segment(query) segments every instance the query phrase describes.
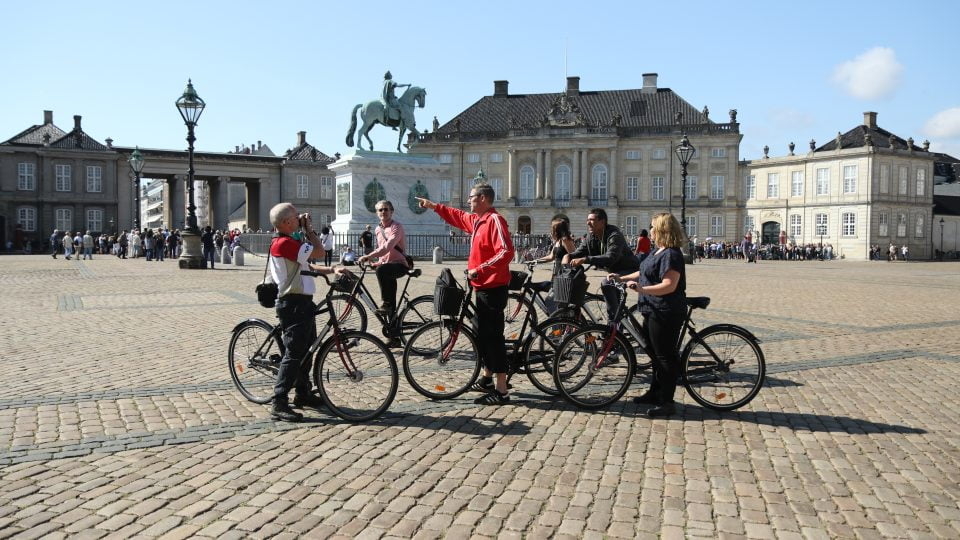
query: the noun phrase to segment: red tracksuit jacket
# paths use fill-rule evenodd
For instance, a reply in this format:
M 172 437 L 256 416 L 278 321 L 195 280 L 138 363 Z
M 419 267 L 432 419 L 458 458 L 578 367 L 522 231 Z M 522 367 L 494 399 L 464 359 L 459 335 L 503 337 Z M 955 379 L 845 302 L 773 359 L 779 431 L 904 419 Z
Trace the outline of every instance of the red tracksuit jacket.
M 469 270 L 477 270 L 478 276 L 470 282 L 477 289 L 486 289 L 508 285 L 510 281 L 510 272 L 509 265 L 514 255 L 514 250 L 505 218 L 494 209 L 490 209 L 483 215 L 474 214 L 438 203 L 435 210 L 440 217 L 449 224 L 472 234 L 471 248 L 467 266 Z

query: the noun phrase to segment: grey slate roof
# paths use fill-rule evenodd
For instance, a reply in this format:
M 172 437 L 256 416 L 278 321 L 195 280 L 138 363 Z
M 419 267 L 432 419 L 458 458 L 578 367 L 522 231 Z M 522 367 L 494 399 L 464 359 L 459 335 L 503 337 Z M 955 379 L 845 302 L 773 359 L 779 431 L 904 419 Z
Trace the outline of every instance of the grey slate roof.
M 675 112 L 682 112 L 682 124 L 713 124 L 702 113 L 668 88 L 659 88 L 654 92 L 644 93 L 639 89 L 604 91 L 582 91 L 567 99 L 577 105 L 588 126 L 610 126 L 616 114 L 620 116 L 619 127 L 630 127 L 670 126 L 676 123 Z M 517 128 L 540 126 L 557 101 L 565 92 L 538 94 L 514 94 L 502 96 L 485 96 L 439 128 L 438 133 L 455 133 L 458 119 L 461 132 L 502 131 Z
M 326 165 L 336 161 L 305 141 L 304 143 L 297 146 L 287 151 L 284 156 L 287 160 L 296 161 L 311 161 Z
M 944 153 L 933 153 L 936 159 L 934 166 L 934 176 L 945 178 L 944 183 L 953 183 L 960 179 L 960 160 L 954 157 Z
M 873 146 L 879 148 L 891 148 L 891 137 L 893 149 L 908 149 L 908 141 L 903 139 L 880 127 L 874 128 L 870 128 L 865 125 L 859 125 L 840 136 L 841 142 L 841 148 L 856 148 L 866 146 L 866 135 L 869 134 L 872 140 Z M 837 150 L 837 141 L 835 136 L 833 139 L 817 148 L 815 152 Z M 924 150 L 915 144 L 912 147 L 913 150 L 922 152 Z
M 4 142 L 3 144 L 24 145 L 35 145 L 39 146 L 44 144 L 43 138 L 46 133 L 50 135 L 49 141 L 52 142 L 64 136 L 67 133 L 51 123 L 48 124 L 34 125 L 21 132 Z
M 105 151 L 109 150 L 105 145 L 95 140 L 79 128 L 75 129 L 49 144 L 51 148 L 70 149 L 84 150 Z

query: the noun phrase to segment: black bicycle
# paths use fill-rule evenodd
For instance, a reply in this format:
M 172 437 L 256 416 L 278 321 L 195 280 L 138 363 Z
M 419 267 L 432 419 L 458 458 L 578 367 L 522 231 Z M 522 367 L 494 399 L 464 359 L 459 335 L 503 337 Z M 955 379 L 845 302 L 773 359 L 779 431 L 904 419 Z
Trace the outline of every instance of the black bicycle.
M 681 382 L 691 397 L 702 406 L 718 410 L 733 410 L 748 404 L 761 389 L 765 376 L 765 361 L 759 340 L 748 330 L 732 324 L 715 324 L 698 332 L 691 318 L 694 309 L 705 309 L 711 301 L 706 297 L 689 297 L 686 318 L 677 344 L 681 360 Z M 638 368 L 634 344 L 624 332 L 625 326 L 642 327 L 633 310 L 626 310 L 626 289 L 622 282 L 603 286 L 614 287 L 619 295 L 619 304 L 611 324 L 586 326 L 568 336 L 559 348 L 552 369 L 557 389 L 564 398 L 578 407 L 596 409 L 610 405 L 621 398 L 631 384 L 650 384 L 652 374 L 648 364 Z M 639 349 L 649 355 L 649 348 L 638 332 L 630 334 L 639 340 Z M 687 343 L 680 349 L 688 335 Z
M 395 358 L 385 344 L 376 336 L 361 330 L 346 329 L 338 319 L 334 300 L 341 296 L 334 293 L 354 290 L 358 278 L 340 278 L 331 283 L 327 276 L 311 271 L 301 271 L 302 275 L 322 277 L 330 286 L 326 295 L 317 305 L 314 317 L 327 314 L 327 321 L 305 354 L 315 359 L 312 374 L 321 398 L 336 416 L 352 422 L 366 421 L 377 417 L 387 410 L 396 395 L 399 377 Z M 228 352 L 228 364 L 233 382 L 244 397 L 253 402 L 263 404 L 271 401 L 278 371 L 284 352 L 281 327 L 253 317 L 242 322 L 233 329 Z

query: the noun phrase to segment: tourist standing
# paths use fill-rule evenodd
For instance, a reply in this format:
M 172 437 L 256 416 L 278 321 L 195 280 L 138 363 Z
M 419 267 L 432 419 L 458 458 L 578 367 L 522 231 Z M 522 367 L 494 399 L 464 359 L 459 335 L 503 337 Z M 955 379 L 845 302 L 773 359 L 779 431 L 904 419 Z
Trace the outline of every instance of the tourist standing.
M 52 258 L 56 259 L 56 256 L 58 252 L 60 242 L 59 237 L 59 230 L 55 229 L 52 234 L 50 238 L 51 254 Z
M 394 209 L 393 203 L 384 199 L 376 203 L 375 209 L 380 221 L 374 233 L 377 240 L 377 248 L 359 259 L 362 263 L 376 258 L 376 276 L 380 287 L 382 304 L 379 311 L 384 318 L 390 320 L 394 317 L 396 310 L 397 279 L 405 275 L 409 268 L 406 260 L 405 251 L 406 247 L 404 226 L 393 219 Z M 388 347 L 400 347 L 401 343 L 392 330 Z

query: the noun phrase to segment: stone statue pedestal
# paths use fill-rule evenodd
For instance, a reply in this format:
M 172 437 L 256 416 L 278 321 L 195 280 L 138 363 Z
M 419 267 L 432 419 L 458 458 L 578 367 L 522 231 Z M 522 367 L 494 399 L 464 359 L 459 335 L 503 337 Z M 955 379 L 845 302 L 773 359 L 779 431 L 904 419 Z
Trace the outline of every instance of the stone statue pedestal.
M 450 179 L 449 166 L 437 162 L 432 156 L 358 150 L 354 154 L 346 156 L 328 166 L 336 175 L 335 187 L 336 217 L 331 225 L 336 233 L 358 233 L 363 231 L 366 225 L 376 226 L 380 222 L 375 210 L 375 203 L 382 198 L 391 201 L 395 209 L 393 218 L 404 226 L 407 235 L 447 234 L 447 226 L 435 212 L 417 207 L 414 195 L 436 201 L 440 198 L 440 178 Z

